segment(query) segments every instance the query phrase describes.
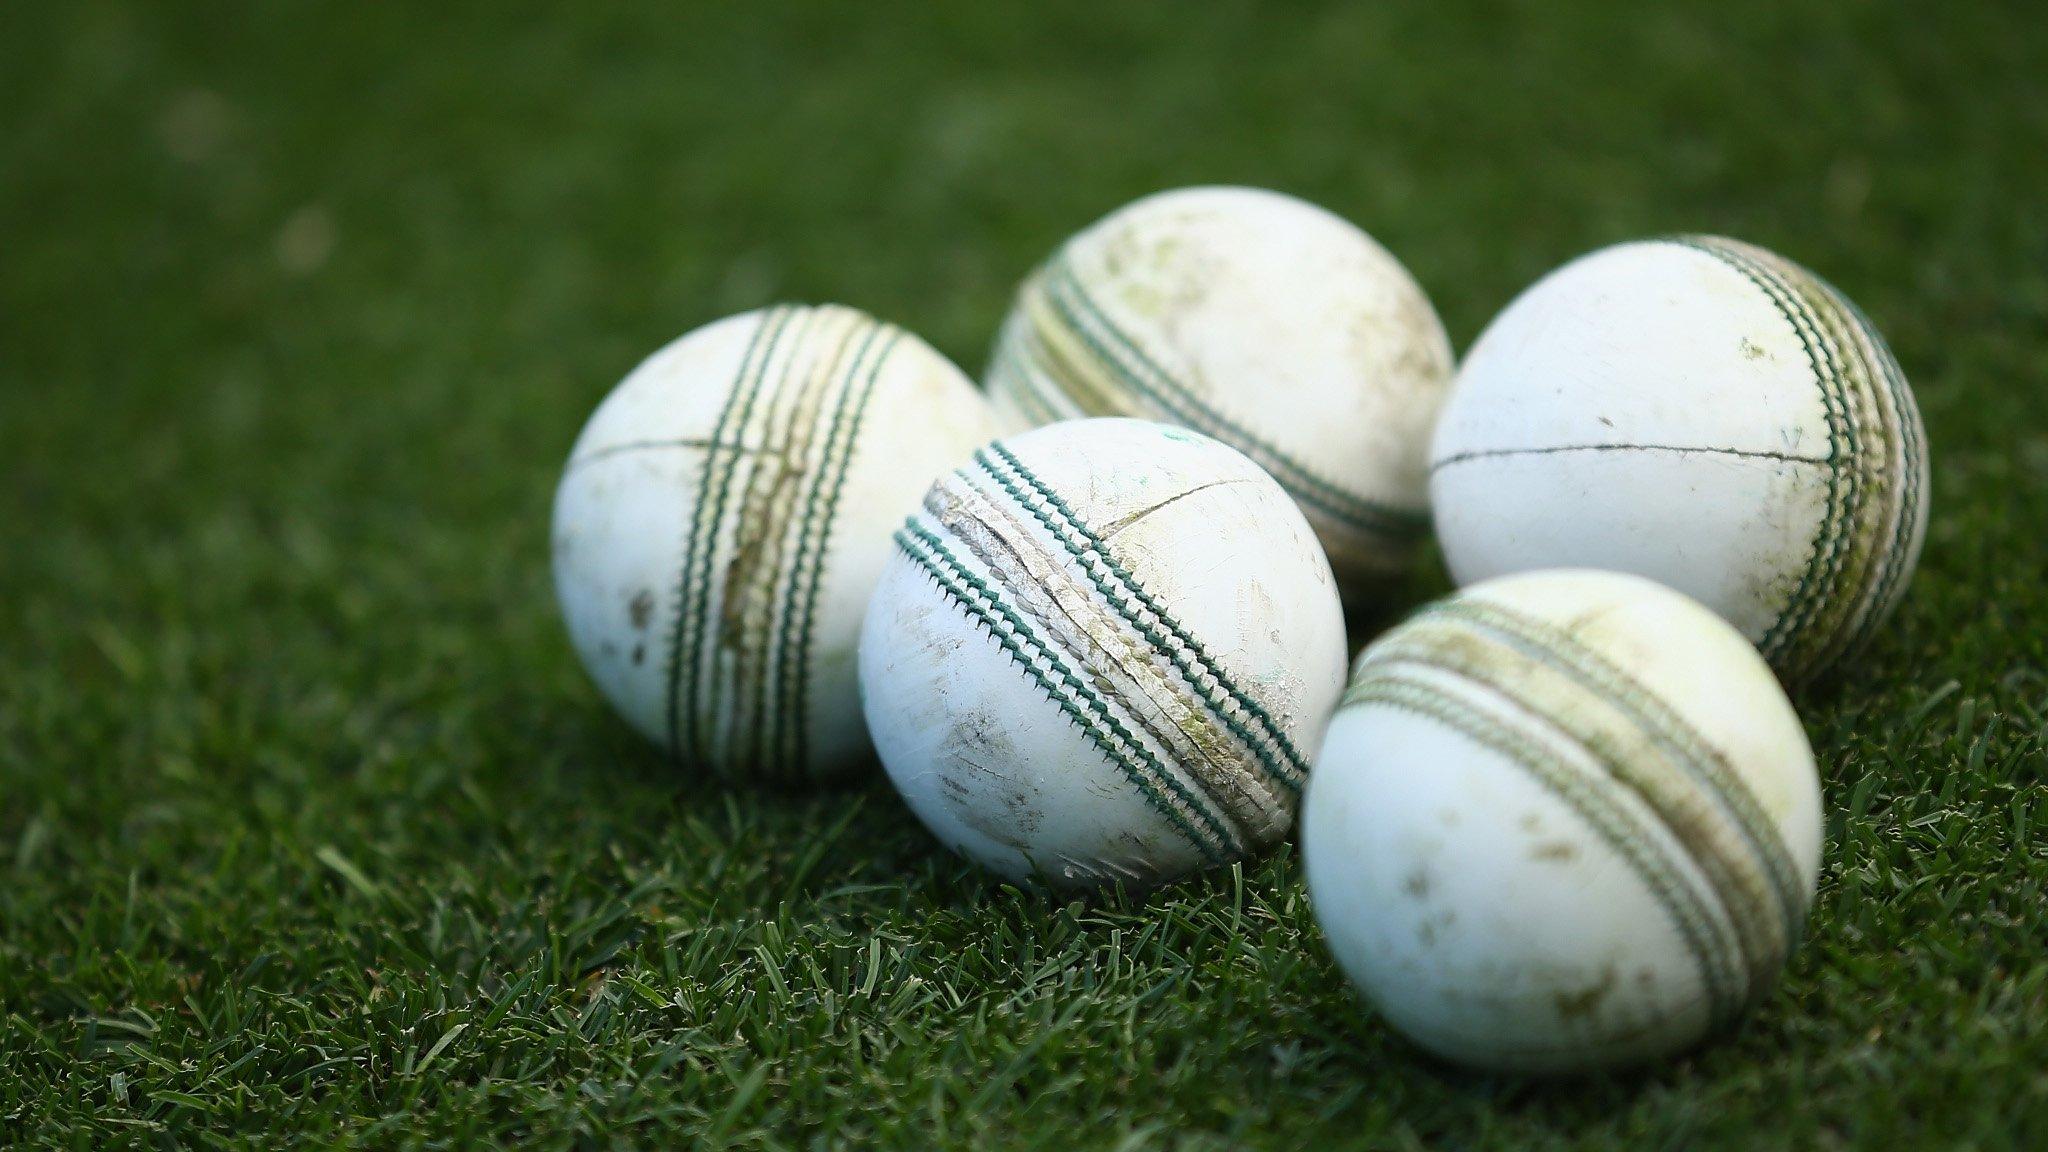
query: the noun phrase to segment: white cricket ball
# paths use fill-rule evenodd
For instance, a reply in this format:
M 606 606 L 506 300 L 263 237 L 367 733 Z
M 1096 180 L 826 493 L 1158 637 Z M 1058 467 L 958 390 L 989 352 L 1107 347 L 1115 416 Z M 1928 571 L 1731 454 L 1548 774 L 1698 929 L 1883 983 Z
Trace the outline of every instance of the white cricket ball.
M 1321 749 L 1303 815 L 1302 851 L 1314 909 L 1338 963 L 1393 1025 L 1432 1053 L 1484 1069 L 1561 1073 L 1621 1065 L 1676 1053 L 1738 1018 L 1766 995 L 1800 937 L 1816 885 L 1822 834 L 1819 781 L 1802 725 L 1768 666 L 1733 628 L 1692 600 L 1637 576 L 1579 570 L 1528 574 L 1482 583 L 1423 611 L 1366 649 Z
M 556 587 L 573 645 L 602 692 L 636 729 L 686 762 L 732 776 L 792 779 L 840 774 L 871 758 L 858 703 L 854 652 L 866 601 L 891 550 L 889 534 L 934 478 L 996 432 L 987 402 L 958 369 L 917 337 L 847 307 L 781 306 L 730 317 L 684 335 L 640 364 L 598 407 L 574 446 L 554 501 L 553 552 Z
M 1200 187 L 1159 193 L 1133 202 L 1071 239 L 1027 279 L 998 339 L 986 380 L 1000 413 L 1019 427 L 1082 416 L 1135 416 L 1183 425 L 1222 440 L 1254 459 L 1289 491 L 1313 525 L 1348 596 L 1406 568 L 1428 529 L 1426 452 L 1432 424 L 1448 386 L 1454 357 L 1426 294 L 1397 260 L 1363 231 L 1322 208 L 1282 194 L 1250 188 Z
M 1614 569 L 1648 576 L 1695 597 L 1728 619 L 1756 644 L 1789 684 L 1809 680 L 1865 641 L 1900 601 L 1917 561 L 1926 526 L 1929 479 L 1924 429 L 1910 388 L 1882 338 L 1851 302 L 1805 269 L 1765 250 L 1726 239 L 1697 236 L 1618 245 L 1578 259 L 1524 291 L 1483 333 L 1463 364 L 1434 439 L 1431 486 L 1438 534 L 1452 573 L 1460 585 L 1510 572 L 1562 566 Z
M 1311 755 L 1343 684 L 1344 622 L 1330 570 L 1307 523 L 1281 488 L 1242 453 L 1187 430 L 1125 418 L 1067 422 L 997 441 L 931 487 L 921 511 L 904 522 L 868 614 L 861 643 L 860 682 L 868 723 L 887 773 L 908 804 L 942 842 L 1001 875 L 1069 888 L 1123 883 L 1140 888 L 1254 853 L 1290 830 Z

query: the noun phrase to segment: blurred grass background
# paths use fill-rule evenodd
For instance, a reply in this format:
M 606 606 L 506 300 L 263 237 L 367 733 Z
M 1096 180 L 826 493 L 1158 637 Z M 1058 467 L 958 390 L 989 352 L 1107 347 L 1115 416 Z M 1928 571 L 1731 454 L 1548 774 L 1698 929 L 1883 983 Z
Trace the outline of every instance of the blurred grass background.
M 60 1147 L 444 1146 L 1626 1148 L 2042 1147 L 2048 1131 L 2048 209 L 2048 23 L 2031 4 L 1727 3 L 1684 7 L 1476 1 L 1427 5 L 637 5 L 38 4 L 0 8 L 0 1143 Z M 1015 281 L 1064 236 L 1137 194 L 1189 182 L 1259 183 L 1317 200 L 1373 231 L 1429 288 L 1460 348 L 1527 281 L 1594 245 L 1673 230 L 1721 231 L 1775 247 L 1833 279 L 1877 318 L 1918 386 L 1935 453 L 1935 517 L 1920 578 L 1897 623 L 1862 664 L 1804 702 L 1830 796 L 1829 849 L 1810 938 L 1779 993 L 1733 1038 L 1645 1075 L 1556 1086 L 1469 1077 L 1423 1060 L 1359 1008 L 1320 948 L 1291 851 L 1151 899 L 1073 904 L 997 886 L 936 849 L 881 783 L 811 798 L 729 792 L 666 765 L 604 710 L 561 636 L 546 572 L 547 506 L 560 462 L 588 409 L 647 351 L 709 318 L 776 300 L 844 300 L 911 327 L 976 372 Z

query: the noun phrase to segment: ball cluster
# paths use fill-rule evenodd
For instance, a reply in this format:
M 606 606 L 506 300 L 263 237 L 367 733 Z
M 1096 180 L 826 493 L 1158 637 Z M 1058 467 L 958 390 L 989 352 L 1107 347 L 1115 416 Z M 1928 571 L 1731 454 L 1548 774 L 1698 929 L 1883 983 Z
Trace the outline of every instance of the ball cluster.
M 877 760 L 909 809 L 944 845 L 1011 882 L 1065 889 L 1149 888 L 1272 849 L 1302 820 L 1306 882 L 1331 953 L 1385 1020 L 1430 1053 L 1477 1067 L 1556 1074 L 1670 1056 L 1733 1024 L 1764 1001 L 1802 934 L 1823 850 L 1820 779 L 1791 697 L 1866 646 L 1905 596 L 1927 528 L 1927 442 L 1909 385 L 1872 323 L 1842 294 L 1790 260 L 1732 239 L 1684 237 L 1619 245 L 1570 262 L 1510 303 L 1457 366 L 1428 297 L 1386 248 L 1326 209 L 1255 188 L 1191 188 L 1145 197 L 1078 233 L 1028 274 L 996 339 L 984 391 L 917 337 L 844 306 L 766 308 L 700 327 L 647 359 L 600 404 L 572 450 L 553 508 L 555 581 L 574 649 L 625 721 L 686 766 L 723 777 L 789 785 L 851 775 Z M 1457 591 L 1378 636 L 1346 636 L 1346 622 L 1389 618 L 1433 528 Z

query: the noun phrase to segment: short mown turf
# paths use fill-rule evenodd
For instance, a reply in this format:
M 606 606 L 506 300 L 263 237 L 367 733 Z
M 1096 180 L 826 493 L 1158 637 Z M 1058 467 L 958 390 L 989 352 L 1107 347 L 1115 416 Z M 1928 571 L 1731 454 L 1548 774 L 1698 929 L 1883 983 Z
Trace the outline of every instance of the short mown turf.
M 2041 1148 L 2048 1140 L 2048 51 L 2037 5 L 1875 3 L 1260 5 L 969 4 L 540 6 L 10 4 L 0 16 L 0 1145 L 891 1148 Z M 1828 851 L 1809 938 L 1778 993 L 1734 1036 L 1641 1076 L 1548 1085 L 1465 1075 L 1423 1059 L 1359 1006 L 1321 948 L 1292 851 L 1140 900 L 1071 901 L 993 883 L 935 847 L 882 782 L 801 797 L 731 789 L 665 763 L 608 712 L 573 660 L 548 587 L 551 486 L 586 412 L 639 357 L 690 326 L 771 300 L 843 300 L 908 326 L 978 371 L 1014 283 L 1064 235 L 1139 193 L 1200 180 L 1267 184 L 1318 200 L 1373 230 L 1429 287 L 1461 348 L 1518 288 L 1571 255 L 1624 237 L 1707 230 L 1765 243 L 1831 278 L 1877 319 L 1920 391 L 1936 463 L 1927 559 L 1899 618 L 1863 661 L 1803 700 L 1828 789 Z

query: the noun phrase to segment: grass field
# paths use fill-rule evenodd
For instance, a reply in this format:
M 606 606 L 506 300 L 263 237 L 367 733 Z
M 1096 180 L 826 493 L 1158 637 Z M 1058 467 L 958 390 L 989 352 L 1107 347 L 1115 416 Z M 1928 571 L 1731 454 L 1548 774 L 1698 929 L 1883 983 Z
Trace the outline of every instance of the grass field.
M 2048 1146 L 2048 26 L 2033 6 L 1734 1 L 1689 11 L 1590 2 L 1348 6 L 871 5 L 630 7 L 105 4 L 8 5 L 0 26 L 0 1146 L 541 1146 L 1179 1148 L 1987 1148 Z M 1073 903 L 992 883 L 934 846 L 882 782 L 810 797 L 730 790 L 666 763 L 608 713 L 570 654 L 549 589 L 546 517 L 559 466 L 586 412 L 640 356 L 690 326 L 775 299 L 845 300 L 907 325 L 977 371 L 1014 282 L 1065 234 L 1144 191 L 1207 180 L 1271 185 L 1320 201 L 1372 229 L 1429 287 L 1461 349 L 1521 285 L 1594 245 L 1673 230 L 1722 231 L 1778 248 L 1832 278 L 1877 318 L 1918 387 L 1936 458 L 1934 518 L 1921 574 L 1900 617 L 1864 662 L 1802 701 L 1828 790 L 1828 848 L 1810 936 L 1779 991 L 1738 1034 L 1637 1077 L 1548 1085 L 1464 1075 L 1422 1058 L 1360 1008 L 1320 947 L 1292 850 L 1150 898 Z

